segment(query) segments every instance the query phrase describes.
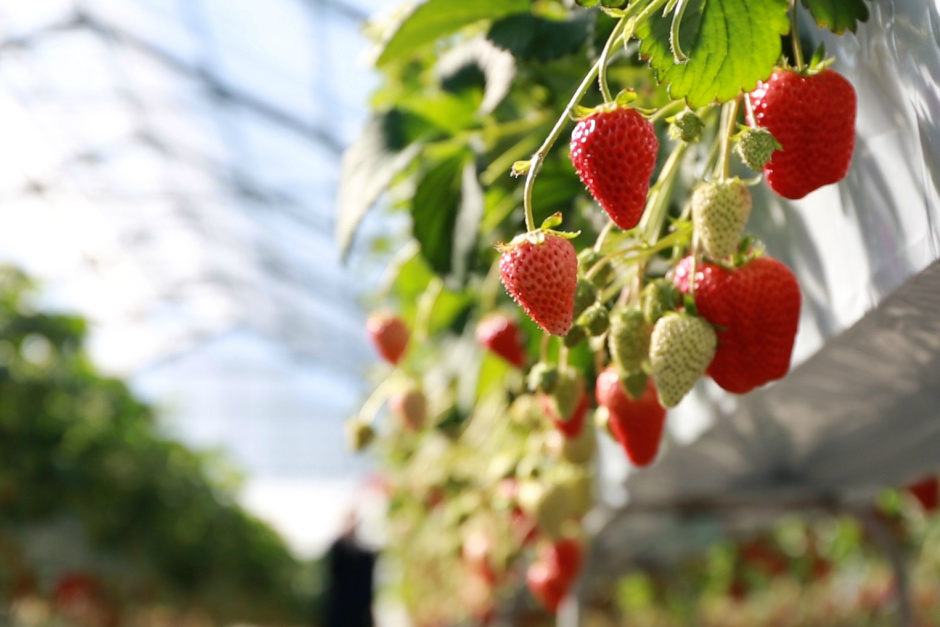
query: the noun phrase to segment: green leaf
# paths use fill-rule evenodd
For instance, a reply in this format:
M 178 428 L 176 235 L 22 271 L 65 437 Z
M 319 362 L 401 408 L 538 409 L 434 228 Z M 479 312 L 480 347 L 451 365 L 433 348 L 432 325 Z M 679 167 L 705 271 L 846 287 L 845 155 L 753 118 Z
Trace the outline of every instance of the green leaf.
M 360 223 L 368 210 L 388 187 L 396 175 L 407 167 L 422 147 L 419 142 L 411 142 L 408 130 L 417 124 L 417 118 L 411 117 L 399 110 L 394 109 L 387 112 L 374 115 L 366 124 L 360 136 L 346 151 L 343 157 L 338 196 L 338 214 L 336 224 L 336 238 L 341 257 L 345 258 Z
M 511 90 L 516 73 L 515 59 L 512 55 L 496 47 L 484 38 L 477 38 L 455 48 L 444 55 L 439 61 L 436 68 L 443 88 L 448 92 L 457 93 L 469 87 L 479 87 L 483 89 L 483 99 L 479 106 L 480 113 L 491 113 Z
M 459 287 L 464 282 L 475 247 L 480 220 L 483 214 L 483 194 L 477 178 L 473 155 L 466 150 L 441 160 L 422 175 L 417 184 L 411 208 L 413 223 L 413 234 L 420 246 L 421 255 L 435 273 L 444 278 L 448 286 Z
M 484 19 L 496 19 L 516 13 L 526 13 L 531 9 L 528 0 L 474 0 L 470 2 L 455 2 L 451 0 L 428 0 L 417 6 L 401 23 L 385 45 L 375 64 L 380 67 L 393 60 L 404 57 L 427 45 L 468 25 Z
M 802 4 L 810 10 L 819 28 L 826 28 L 837 34 L 842 34 L 847 29 L 856 32 L 858 22 L 866 22 L 869 16 L 869 12 L 864 0 L 802 0 Z
M 688 0 L 678 27 L 681 49 L 689 60 L 680 64 L 675 63 L 670 37 L 673 30 L 672 17 L 656 14 L 638 26 L 636 36 L 641 39 L 640 54 L 648 58 L 660 82 L 668 84 L 668 90 L 672 98 L 685 98 L 691 107 L 700 107 L 716 101 L 727 102 L 743 91 L 751 91 L 758 81 L 768 77 L 781 52 L 780 36 L 788 32 L 787 0 Z
M 510 52 L 518 59 L 546 62 L 572 54 L 582 47 L 590 35 L 592 14 L 585 11 L 566 21 L 553 20 L 529 14 L 509 16 L 494 23 L 486 37 L 497 46 Z

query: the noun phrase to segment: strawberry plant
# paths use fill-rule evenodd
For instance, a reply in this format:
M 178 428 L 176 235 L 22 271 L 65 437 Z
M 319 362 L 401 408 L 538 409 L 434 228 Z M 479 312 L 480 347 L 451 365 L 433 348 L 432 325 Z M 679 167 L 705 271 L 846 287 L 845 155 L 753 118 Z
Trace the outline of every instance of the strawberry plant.
M 484 0 L 468 3 L 428 0 L 369 25 L 383 82 L 373 97 L 374 114 L 345 157 L 336 234 L 345 255 L 366 213 L 380 198 L 387 211 L 407 214 L 410 234 L 378 236 L 373 248 L 390 252 L 389 272 L 372 305 L 401 321 L 391 352 L 375 341 L 386 362 L 376 367 L 375 391 L 349 425 L 350 443 L 373 451 L 389 474 L 391 534 L 403 565 L 399 591 L 419 625 L 492 615 L 475 591 L 527 583 L 542 605 L 553 611 L 571 582 L 563 585 L 531 545 L 532 533 L 549 542 L 575 536 L 593 497 L 595 437 L 613 437 L 635 467 L 655 463 L 667 414 L 706 377 L 741 395 L 787 374 L 802 303 L 797 280 L 747 233 L 748 215 L 765 209 L 753 202 L 749 187 L 764 185 L 785 198 L 798 198 L 844 177 L 851 164 L 856 100 L 852 89 L 820 52 L 804 64 L 797 15 L 841 35 L 868 18 L 865 0 L 799 0 L 579 0 L 577 8 L 558 0 Z M 422 421 L 383 419 L 400 415 L 402 389 L 422 390 Z M 471 547 L 486 547 L 467 556 L 465 530 L 480 529 Z M 594 405 L 605 436 L 586 417 Z M 784 36 L 792 42 L 792 53 L 784 55 Z

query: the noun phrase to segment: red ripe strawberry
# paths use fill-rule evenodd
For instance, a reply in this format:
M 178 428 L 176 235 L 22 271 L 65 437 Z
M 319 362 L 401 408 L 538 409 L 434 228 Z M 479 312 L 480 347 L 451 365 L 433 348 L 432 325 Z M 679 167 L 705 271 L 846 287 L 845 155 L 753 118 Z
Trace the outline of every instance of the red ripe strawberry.
M 566 581 L 559 577 L 557 570 L 550 565 L 540 561 L 536 561 L 529 565 L 526 574 L 526 583 L 533 596 L 551 613 L 556 613 L 561 602 L 567 592 L 570 582 Z
M 634 401 L 625 391 L 615 368 L 611 367 L 605 370 L 597 377 L 595 389 L 598 404 L 606 408 L 608 412 L 608 426 L 613 436 L 621 445 L 632 463 L 637 466 L 646 466 L 654 460 L 659 449 L 667 410 L 660 404 L 653 379 L 649 378 L 642 396 Z
M 367 320 L 366 329 L 378 351 L 390 363 L 397 364 L 403 355 L 407 347 L 410 334 L 408 328 L 401 319 L 389 313 L 379 312 L 371 315 Z
M 760 82 L 750 96 L 753 111 L 748 121 L 752 127 L 765 127 L 781 145 L 783 150 L 775 151 L 764 169 L 767 182 L 776 193 L 788 199 L 798 199 L 823 186 L 840 181 L 848 172 L 854 148 L 857 99 L 853 85 L 833 69 L 825 69 L 817 73 L 803 76 L 793 71 L 777 69 L 766 82 Z
M 524 367 L 526 362 L 526 353 L 524 347 L 524 339 L 515 321 L 503 314 L 493 314 L 481 320 L 476 329 L 476 339 L 479 344 L 518 368 Z
M 489 535 L 476 529 L 466 537 L 462 546 L 462 557 L 468 568 L 490 584 L 496 583 L 497 573 L 492 564 L 493 540 Z
M 908 490 L 919 502 L 925 511 L 932 512 L 936 510 L 940 504 L 940 483 L 937 476 L 929 476 L 918 482 L 908 486 Z
M 573 538 L 564 538 L 545 546 L 540 554 L 540 560 L 554 567 L 563 578 L 572 581 L 579 573 L 583 557 L 581 543 Z
M 556 428 L 567 438 L 573 438 L 577 437 L 583 426 L 590 404 L 587 394 L 582 394 L 578 403 L 569 418 L 565 419 L 559 416 L 549 395 L 540 394 L 539 399 L 542 409 L 553 422 Z
M 574 300 L 577 283 L 577 258 L 575 248 L 567 238 L 549 231 L 536 231 L 519 235 L 510 243 L 501 247 L 500 271 L 502 281 L 510 295 L 541 328 L 550 334 L 562 336 L 567 334 L 573 322 Z
M 528 587 L 535 597 L 552 613 L 557 612 L 558 607 L 580 571 L 582 560 L 582 551 L 578 540 L 567 538 L 541 547 L 537 560 L 530 565 L 526 575 Z
M 650 183 L 656 162 L 658 143 L 653 124 L 634 109 L 618 107 L 612 110 L 599 111 L 578 122 L 571 136 L 570 147 L 571 160 L 585 186 L 618 227 L 626 231 L 636 226 L 642 216 Z
M 718 345 L 715 356 L 706 372 L 721 388 L 740 395 L 783 376 L 788 372 L 800 315 L 801 297 L 798 283 L 792 272 L 781 261 L 762 255 L 733 270 L 708 263 L 699 263 L 696 271 L 694 295 L 699 314 L 717 328 Z M 688 256 L 677 265 L 673 279 L 681 291 L 688 293 L 692 260 Z

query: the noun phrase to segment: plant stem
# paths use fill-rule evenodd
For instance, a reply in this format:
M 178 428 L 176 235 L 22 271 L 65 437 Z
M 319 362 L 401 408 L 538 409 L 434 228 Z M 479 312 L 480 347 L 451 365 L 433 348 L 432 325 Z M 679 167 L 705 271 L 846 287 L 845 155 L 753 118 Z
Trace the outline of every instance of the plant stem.
M 661 107 L 657 112 L 648 118 L 650 122 L 655 124 L 658 120 L 664 117 L 679 105 L 684 105 L 686 101 L 679 99 L 681 100 L 675 100 Z
M 393 375 L 382 381 L 363 404 L 359 412 L 357 417 L 364 422 L 370 424 L 374 423 L 375 418 L 382 406 L 390 395 L 391 388 L 398 378 Z
M 418 303 L 418 309 L 416 314 L 415 335 L 415 339 L 418 343 L 422 343 L 428 339 L 429 333 L 430 318 L 437 300 L 443 288 L 443 283 L 438 276 L 434 276 L 430 281 L 426 289 L 422 294 Z
M 804 72 L 804 62 L 798 33 L 797 22 L 797 4 L 796 0 L 791 0 L 790 14 L 791 32 L 790 32 L 796 69 L 798 73 Z
M 605 103 L 609 103 L 614 101 L 609 88 L 606 73 L 607 66 L 609 62 L 610 57 L 621 40 L 620 37 L 629 18 L 625 16 L 620 19 L 611 33 L 603 49 L 599 60 L 598 79 L 599 87 Z
M 640 24 L 651 16 L 666 4 L 668 0 L 654 0 L 640 13 L 639 13 L 635 19 L 635 24 Z
M 652 246 L 657 240 L 667 213 L 668 203 L 674 182 L 679 170 L 682 158 L 688 146 L 685 142 L 678 142 L 666 162 L 654 187 L 639 226 L 639 239 Z
M 606 60 L 603 56 L 592 67 L 575 92 L 543 143 L 530 160 L 529 168 L 524 186 L 523 199 L 526 227 L 528 232 L 536 231 L 532 201 L 532 192 L 535 180 L 549 151 L 561 133 L 572 111 L 580 102 L 601 70 Z M 667 0 L 654 0 L 644 8 L 642 12 L 634 17 L 635 13 L 644 3 L 638 0 L 624 13 L 618 26 L 623 23 L 623 30 L 629 27 L 631 34 L 634 27 L 649 18 L 654 12 L 666 4 Z M 612 50 L 622 31 L 616 27 L 604 47 Z
M 730 179 L 730 149 L 731 139 L 734 133 L 736 121 L 738 114 L 740 96 L 724 104 L 723 104 L 720 129 L 721 137 L 720 157 L 719 160 L 722 181 Z
M 571 112 L 578 104 L 590 87 L 598 73 L 601 61 L 599 60 L 592 67 L 579 86 L 543 143 L 531 158 L 529 168 L 525 182 L 523 199 L 527 232 L 536 231 L 532 205 L 532 195 L 535 179 L 543 164 L 545 158 L 564 128 Z

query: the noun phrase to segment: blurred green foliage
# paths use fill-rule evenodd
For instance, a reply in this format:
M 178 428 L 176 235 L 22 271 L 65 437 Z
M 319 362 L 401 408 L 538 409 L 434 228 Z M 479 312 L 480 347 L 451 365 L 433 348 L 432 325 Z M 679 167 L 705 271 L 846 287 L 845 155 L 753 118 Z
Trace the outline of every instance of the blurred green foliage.
M 80 317 L 36 312 L 31 304 L 32 284 L 21 272 L 4 267 L 0 271 L 0 532 L 6 552 L 0 551 L 0 596 L 8 597 L 30 577 L 30 564 L 17 557 L 17 540 L 31 529 L 64 521 L 77 521 L 84 534 L 73 542 L 90 545 L 105 563 L 121 563 L 122 578 L 104 583 L 126 603 L 146 602 L 205 611 L 219 620 L 254 620 L 266 622 L 305 622 L 310 614 L 316 576 L 294 559 L 278 535 L 235 505 L 232 493 L 238 477 L 218 456 L 197 453 L 161 434 L 152 408 L 136 399 L 123 382 L 99 375 L 83 350 L 87 324 Z M 99 563 L 86 566 L 94 573 Z

